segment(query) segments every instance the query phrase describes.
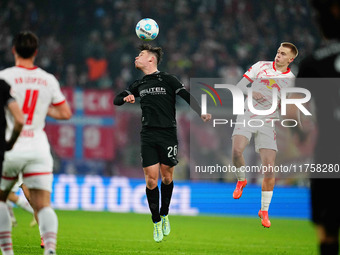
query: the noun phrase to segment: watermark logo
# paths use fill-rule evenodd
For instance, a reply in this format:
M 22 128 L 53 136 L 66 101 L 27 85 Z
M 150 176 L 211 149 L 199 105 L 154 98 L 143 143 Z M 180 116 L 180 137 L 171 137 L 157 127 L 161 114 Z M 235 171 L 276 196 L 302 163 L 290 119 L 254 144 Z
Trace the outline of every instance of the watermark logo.
M 305 115 L 313 115 L 302 105 L 308 102 L 311 98 L 311 93 L 307 89 L 295 87 L 287 87 L 279 90 L 273 89 L 272 92 L 272 106 L 268 109 L 263 110 L 256 109 L 253 103 L 253 92 L 251 88 L 247 88 L 247 105 L 250 112 L 256 115 L 263 116 L 269 115 L 276 111 L 278 104 L 278 93 L 282 94 L 281 95 L 281 115 L 287 115 L 287 105 L 294 105 Z M 233 100 L 233 115 L 244 115 L 245 109 L 245 104 L 244 95 L 241 89 L 234 85 L 228 84 L 214 84 L 214 88 L 209 86 L 213 91 L 217 91 L 213 88 L 220 89 L 225 89 L 231 92 Z M 201 102 L 202 110 L 201 114 L 207 114 L 207 95 L 202 93 L 201 98 Z M 304 95 L 304 97 L 298 98 L 288 98 L 288 94 L 295 94 Z M 271 89 L 279 85 L 272 83 L 268 80 L 268 85 Z M 210 96 L 213 97 L 209 91 Z M 215 104 L 216 106 L 216 101 L 214 98 Z M 207 92 L 205 89 L 203 91 Z M 216 92 L 217 96 L 219 94 Z
M 208 88 L 215 94 L 219 101 L 221 106 L 222 106 L 222 101 L 219 95 L 215 89 L 209 85 L 202 82 L 200 82 L 198 83 Z M 216 100 L 215 99 L 211 92 L 206 89 L 202 88 L 200 89 L 205 92 L 211 97 L 214 102 L 215 106 L 217 106 Z M 205 96 L 205 103 L 206 101 L 206 94 Z
M 266 126 L 275 127 L 276 122 L 284 127 L 294 127 L 298 126 L 298 118 L 290 114 L 291 112 L 287 115 L 288 107 L 293 106 L 291 109 L 302 112 L 305 116 L 312 115 L 307 108 L 303 105 L 311 100 L 311 93 L 306 89 L 298 87 L 294 87 L 288 86 L 290 80 L 260 79 L 256 81 L 257 83 L 257 91 L 250 88 L 242 89 L 237 86 L 230 84 L 224 84 L 218 83 L 211 85 L 201 82 L 197 82 L 205 88 L 200 87 L 201 105 L 201 114 L 207 114 L 208 110 L 208 100 L 212 100 L 215 106 L 223 106 L 226 101 L 222 103 L 222 100 L 232 100 L 232 114 L 238 116 L 237 120 L 221 118 L 216 119 L 212 119 L 213 127 L 217 125 L 222 125 L 239 126 L 255 128 Z M 261 93 L 261 99 L 254 99 L 252 95 L 256 93 Z M 283 116 L 290 116 L 286 119 L 280 120 L 279 113 Z M 247 95 L 246 100 L 244 94 Z M 229 97 L 226 97 L 228 93 Z

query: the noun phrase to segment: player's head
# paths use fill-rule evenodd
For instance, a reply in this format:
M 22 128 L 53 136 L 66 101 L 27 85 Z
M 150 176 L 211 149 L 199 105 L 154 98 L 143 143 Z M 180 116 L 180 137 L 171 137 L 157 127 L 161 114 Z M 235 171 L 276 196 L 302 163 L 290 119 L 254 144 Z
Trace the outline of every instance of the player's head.
M 295 61 L 294 60 L 298 55 L 298 51 L 297 47 L 293 44 L 289 42 L 283 42 L 284 43 L 281 43 L 279 49 L 278 47 L 277 53 L 275 57 L 275 63 L 280 66 L 288 66 L 291 62 Z
M 36 56 L 39 43 L 38 37 L 33 33 L 30 31 L 23 31 L 21 32 L 15 36 L 12 42 L 13 49 L 13 53 L 16 54 L 20 57 L 26 59 L 32 58 L 32 57 Z
M 139 55 L 137 56 L 135 61 L 135 65 L 137 69 L 140 69 L 147 65 L 151 65 L 156 66 L 161 62 L 162 58 L 163 52 L 161 47 L 153 47 L 152 45 L 148 44 L 141 44 L 138 48 L 140 51 Z
M 311 4 L 315 9 L 317 13 L 317 19 L 323 34 L 326 38 L 331 39 L 340 39 L 340 0 L 311 0 Z

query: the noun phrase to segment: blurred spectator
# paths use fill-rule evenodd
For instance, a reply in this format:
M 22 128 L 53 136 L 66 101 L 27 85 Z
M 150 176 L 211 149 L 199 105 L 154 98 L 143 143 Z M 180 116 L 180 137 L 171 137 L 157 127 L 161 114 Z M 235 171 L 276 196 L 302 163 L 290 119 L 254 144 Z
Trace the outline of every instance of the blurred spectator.
M 102 43 L 99 31 L 95 30 L 90 33 L 89 40 L 85 45 L 83 53 L 83 55 L 85 58 L 86 63 L 88 70 L 88 77 L 90 82 L 94 82 L 98 81 L 107 74 L 107 71 L 108 63 L 105 57 L 105 51 L 104 44 Z M 98 10 L 98 12 L 102 12 Z M 96 14 L 99 15 L 98 13 Z
M 89 86 L 97 88 L 109 88 L 108 83 L 114 81 L 122 81 L 127 85 L 131 80 L 133 70 L 126 64 L 132 62 L 136 53 L 136 47 L 141 41 L 135 36 L 134 29 L 138 20 L 144 17 L 151 17 L 159 23 L 160 33 L 154 44 L 158 44 L 166 48 L 167 52 L 161 67 L 167 65 L 168 70 L 181 76 L 198 77 L 221 77 L 233 80 L 238 75 L 248 68 L 247 63 L 255 62 L 259 59 L 272 59 L 272 49 L 269 45 L 275 45 L 283 41 L 293 41 L 300 50 L 301 56 L 310 53 L 319 43 L 316 30 L 311 19 L 311 12 L 306 0 L 282 0 L 276 1 L 264 0 L 258 3 L 250 0 L 216 0 L 212 1 L 200 0 L 179 0 L 168 2 L 153 0 L 146 1 L 128 0 L 105 0 L 87 1 L 83 0 L 71 1 L 62 0 L 56 1 L 42 1 L 3 0 L 0 4 L 0 69 L 12 65 L 10 50 L 12 35 L 23 29 L 29 29 L 37 33 L 41 38 L 39 56 L 36 63 L 57 76 L 65 86 Z M 88 78 L 83 76 L 88 70 Z M 113 90 L 117 89 L 113 83 Z
M 228 65 L 224 66 L 221 67 L 218 72 L 219 76 L 224 79 L 227 84 L 231 84 L 236 85 L 238 82 L 240 78 L 243 75 L 244 71 L 241 67 L 237 65 L 235 59 L 234 61 L 233 59 L 229 61 Z

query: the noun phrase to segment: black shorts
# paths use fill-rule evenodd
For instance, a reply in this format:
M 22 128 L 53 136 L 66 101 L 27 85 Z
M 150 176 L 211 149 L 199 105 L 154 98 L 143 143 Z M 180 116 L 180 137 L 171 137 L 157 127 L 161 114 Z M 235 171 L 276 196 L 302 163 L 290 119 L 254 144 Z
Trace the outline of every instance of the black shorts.
M 159 163 L 166 165 L 171 167 L 177 165 L 178 161 L 177 160 L 178 149 L 177 130 L 176 128 L 165 128 L 147 127 L 143 127 L 141 133 L 141 156 L 142 166 L 147 167 Z
M 316 224 L 323 225 L 328 233 L 333 235 L 339 233 L 340 221 L 340 204 L 339 200 L 340 196 L 340 178 L 335 178 L 333 179 L 311 179 L 311 192 L 312 214 L 312 221 Z

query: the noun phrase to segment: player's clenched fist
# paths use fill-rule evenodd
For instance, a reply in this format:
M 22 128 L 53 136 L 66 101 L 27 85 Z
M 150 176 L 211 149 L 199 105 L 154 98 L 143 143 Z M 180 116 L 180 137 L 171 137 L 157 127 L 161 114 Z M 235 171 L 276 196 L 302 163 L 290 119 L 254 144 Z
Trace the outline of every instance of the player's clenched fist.
M 122 99 L 126 102 L 131 103 L 135 103 L 135 99 L 134 95 L 129 95 L 123 98 L 125 99 Z
M 263 98 L 264 97 L 263 94 L 262 94 L 258 92 L 253 92 L 253 97 L 255 100 L 259 100 Z
M 212 116 L 211 114 L 203 114 L 202 113 L 201 118 L 204 122 L 207 122 L 211 120 Z

